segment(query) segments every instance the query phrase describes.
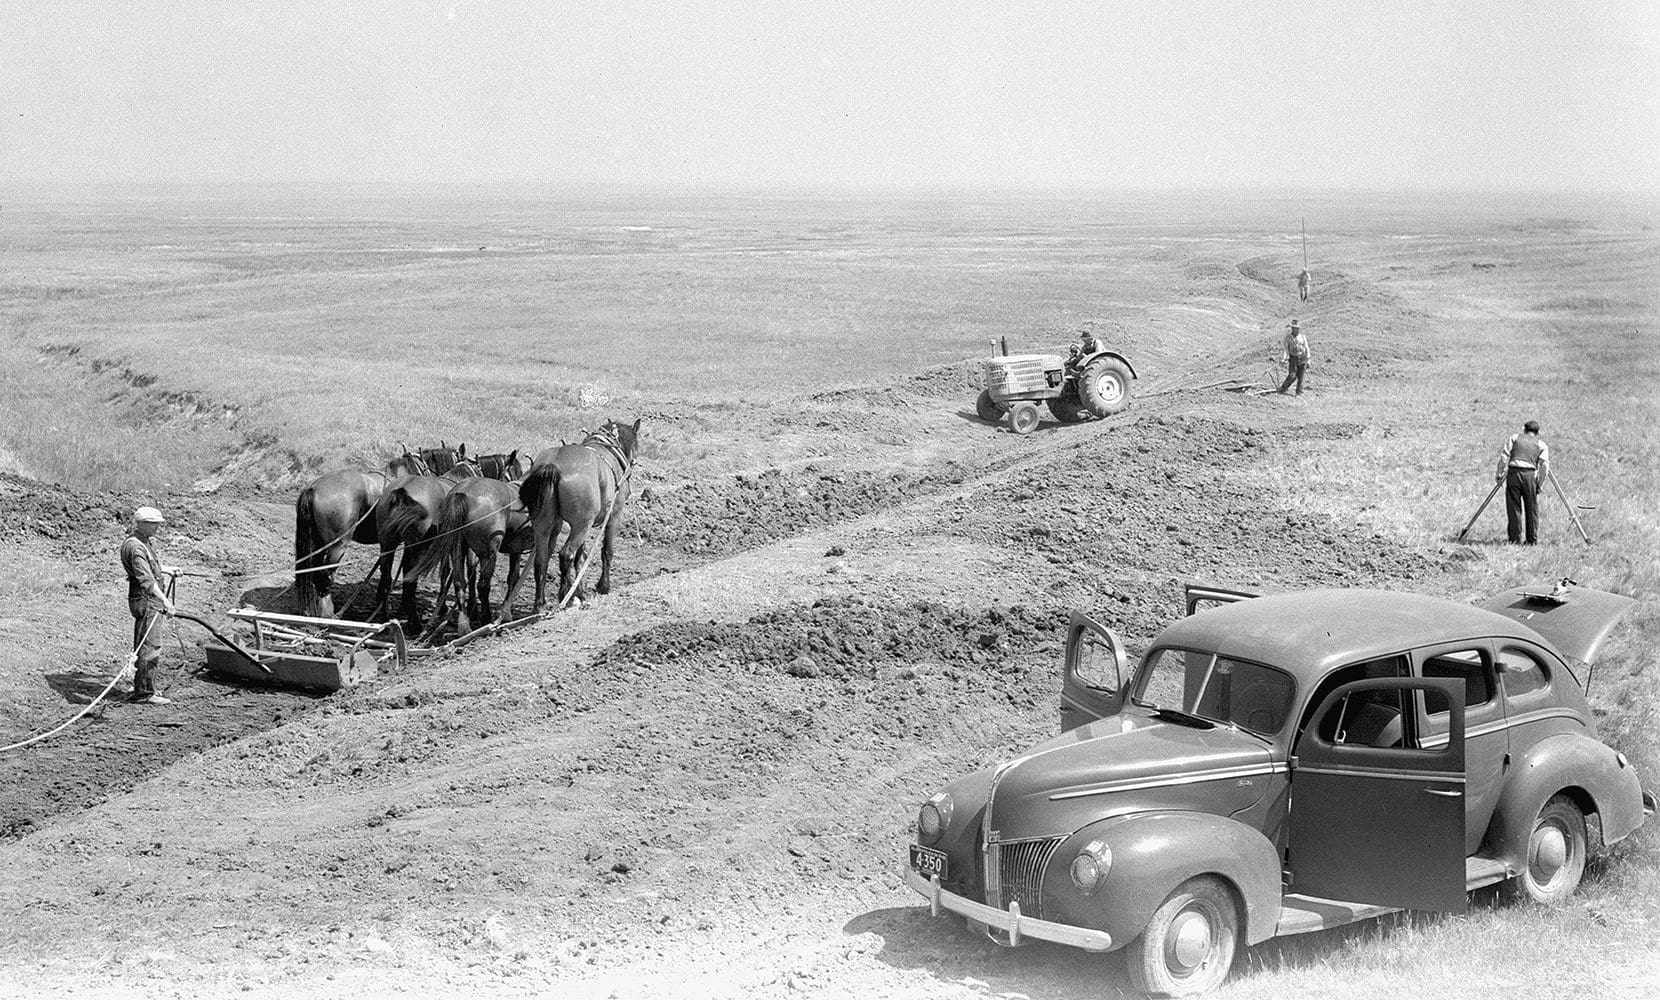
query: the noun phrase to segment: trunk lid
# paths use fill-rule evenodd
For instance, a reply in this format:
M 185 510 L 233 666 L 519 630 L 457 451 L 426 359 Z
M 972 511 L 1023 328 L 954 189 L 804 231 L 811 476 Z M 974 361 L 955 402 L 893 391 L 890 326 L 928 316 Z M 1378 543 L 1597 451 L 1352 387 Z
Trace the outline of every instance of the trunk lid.
M 1513 588 L 1487 599 L 1479 606 L 1515 620 L 1544 637 L 1566 656 L 1587 666 L 1591 665 L 1600 646 L 1617 623 L 1637 603 L 1633 598 L 1575 585 L 1565 579 L 1559 584 Z

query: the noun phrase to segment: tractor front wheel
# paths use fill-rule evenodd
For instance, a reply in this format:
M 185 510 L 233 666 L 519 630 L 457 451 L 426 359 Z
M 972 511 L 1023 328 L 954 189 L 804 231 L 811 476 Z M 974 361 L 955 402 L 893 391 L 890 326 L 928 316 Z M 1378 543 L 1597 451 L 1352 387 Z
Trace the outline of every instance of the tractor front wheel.
M 1018 435 L 1030 434 L 1039 424 L 1039 414 L 1036 404 L 1030 401 L 1022 401 L 1013 405 L 1009 412 L 1008 418 L 1011 429 Z
M 1131 377 L 1128 367 L 1121 362 L 1109 356 L 1101 356 L 1090 362 L 1077 377 L 1078 394 L 1083 404 L 1096 415 L 1102 417 L 1123 411 L 1130 405 L 1130 383 Z
M 994 423 L 1001 419 L 1007 412 L 1008 408 L 994 399 L 988 390 L 983 389 L 977 398 L 975 406 L 976 412 L 980 419 L 987 422 Z

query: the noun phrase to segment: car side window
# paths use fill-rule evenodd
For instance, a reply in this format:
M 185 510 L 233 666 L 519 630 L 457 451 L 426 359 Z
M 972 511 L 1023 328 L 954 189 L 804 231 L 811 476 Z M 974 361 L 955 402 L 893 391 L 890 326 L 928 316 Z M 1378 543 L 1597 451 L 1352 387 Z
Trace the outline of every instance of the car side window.
M 1488 654 L 1485 650 L 1472 649 L 1434 654 L 1423 661 L 1422 676 L 1427 679 L 1454 679 L 1464 681 L 1466 709 L 1473 710 L 1492 701 L 1494 696 L 1494 688 Z M 1438 692 L 1425 692 L 1425 709 L 1430 732 L 1446 733 L 1450 708 L 1446 699 Z
M 1499 651 L 1498 659 L 1503 687 L 1508 698 L 1513 700 L 1525 698 L 1549 688 L 1551 676 L 1548 666 L 1532 653 L 1515 647 L 1504 647 Z

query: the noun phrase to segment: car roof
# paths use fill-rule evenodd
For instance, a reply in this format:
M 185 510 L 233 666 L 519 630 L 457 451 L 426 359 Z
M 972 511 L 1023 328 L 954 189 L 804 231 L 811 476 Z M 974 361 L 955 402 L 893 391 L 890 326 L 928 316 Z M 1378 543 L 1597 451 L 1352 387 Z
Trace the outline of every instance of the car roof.
M 1436 597 L 1390 591 L 1361 589 L 1321 589 L 1241 600 L 1189 616 L 1165 628 L 1154 644 L 1189 647 L 1280 667 L 1302 680 L 1316 680 L 1337 667 L 1428 645 L 1494 637 L 1522 639 L 1551 648 L 1537 632 L 1496 612 Z

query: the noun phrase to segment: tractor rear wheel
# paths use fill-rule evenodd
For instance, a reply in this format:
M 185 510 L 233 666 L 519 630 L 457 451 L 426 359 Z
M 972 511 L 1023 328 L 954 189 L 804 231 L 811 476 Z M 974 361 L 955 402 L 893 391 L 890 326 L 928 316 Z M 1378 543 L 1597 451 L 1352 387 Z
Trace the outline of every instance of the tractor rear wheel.
M 1039 424 L 1039 416 L 1036 404 L 1030 401 L 1023 400 L 1013 405 L 1009 412 L 1008 418 L 1011 429 L 1018 435 L 1030 434 Z
M 1051 398 L 1046 401 L 1050 412 L 1062 423 L 1077 423 L 1088 419 L 1093 416 L 1092 411 L 1081 402 L 1074 393 L 1069 391 L 1061 396 Z
M 1125 364 L 1109 356 L 1101 356 L 1090 362 L 1077 377 L 1078 394 L 1083 404 L 1096 415 L 1102 417 L 1123 411 L 1130 405 L 1130 372 Z
M 1006 413 L 1008 408 L 1004 405 L 997 402 L 991 395 L 989 390 L 983 389 L 977 398 L 975 406 L 977 415 L 984 421 L 994 423 L 1001 419 Z

